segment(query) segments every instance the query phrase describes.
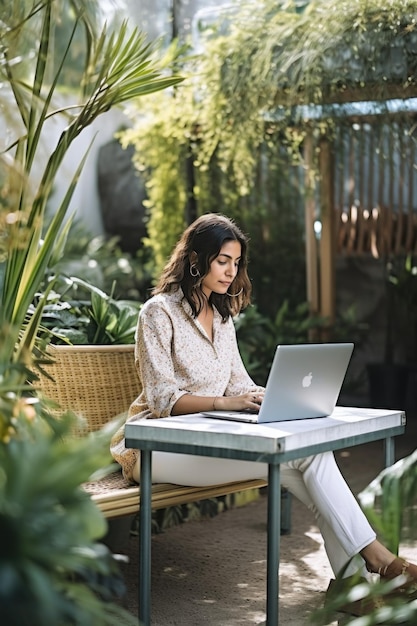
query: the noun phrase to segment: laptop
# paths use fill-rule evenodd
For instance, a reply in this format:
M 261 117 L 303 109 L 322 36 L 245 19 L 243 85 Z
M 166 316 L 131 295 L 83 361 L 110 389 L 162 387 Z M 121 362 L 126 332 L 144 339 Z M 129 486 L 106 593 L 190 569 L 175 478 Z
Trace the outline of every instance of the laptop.
M 329 416 L 335 408 L 354 347 L 353 343 L 329 343 L 321 344 L 281 345 L 277 346 L 265 390 L 265 394 L 259 412 L 239 411 L 207 411 L 202 413 L 204 416 L 253 423 L 268 423 Z

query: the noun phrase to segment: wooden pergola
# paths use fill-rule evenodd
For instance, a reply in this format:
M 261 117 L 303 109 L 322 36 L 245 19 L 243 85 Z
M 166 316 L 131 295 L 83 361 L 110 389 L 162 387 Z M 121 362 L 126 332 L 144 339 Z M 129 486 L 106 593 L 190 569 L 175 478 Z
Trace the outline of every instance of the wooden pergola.
M 379 105 L 392 101 L 397 103 L 395 111 L 386 110 L 383 114 L 375 113 L 349 114 L 340 117 L 340 123 L 361 129 L 366 127 L 369 140 L 366 154 L 358 150 L 352 139 L 342 155 L 341 135 L 314 137 L 314 120 L 307 121 L 307 131 L 304 146 L 306 200 L 305 207 L 307 299 L 311 310 L 334 322 L 336 311 L 336 289 L 335 278 L 336 259 L 338 255 L 384 257 L 417 252 L 417 152 L 411 132 L 417 113 L 417 100 L 414 109 L 404 105 L 417 96 L 417 88 L 402 88 L 397 85 L 384 86 L 384 100 L 376 101 Z M 372 136 L 372 128 L 384 126 L 392 132 L 404 122 L 408 127 L 408 139 L 398 131 L 405 152 L 381 154 L 381 150 L 376 151 L 376 143 Z M 356 90 L 345 90 L 326 101 L 325 105 L 339 105 L 375 102 L 375 91 L 370 87 Z M 321 223 L 321 233 L 318 239 L 315 229 L 315 222 L 319 219 Z M 336 171 L 337 165 L 344 158 L 346 163 L 341 173 Z M 314 171 L 318 171 L 318 186 L 316 180 Z M 354 159 L 363 159 L 358 164 Z M 363 163 L 367 158 L 366 170 Z

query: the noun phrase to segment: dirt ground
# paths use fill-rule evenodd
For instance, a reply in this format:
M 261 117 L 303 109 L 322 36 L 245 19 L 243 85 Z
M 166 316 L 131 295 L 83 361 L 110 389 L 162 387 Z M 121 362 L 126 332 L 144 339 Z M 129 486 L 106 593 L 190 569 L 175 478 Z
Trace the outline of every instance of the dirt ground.
M 152 626 L 230 626 L 263 624 L 265 619 L 266 575 L 266 533 L 267 499 L 264 494 L 260 499 L 245 506 L 224 512 L 212 519 L 188 522 L 153 537 L 152 546 Z M 280 587 L 280 624 L 286 626 L 303 626 L 311 624 L 311 612 L 321 605 L 332 573 L 324 550 L 322 540 L 311 513 L 300 503 L 292 499 L 292 534 L 281 536 Z M 383 446 L 381 441 L 336 452 L 336 458 L 345 477 L 355 494 L 367 485 L 383 467 Z M 130 612 L 137 616 L 137 570 L 138 538 L 132 535 L 128 540 L 127 553 L 130 561 L 126 568 L 127 594 L 123 602 Z M 402 458 L 417 448 L 417 418 L 409 419 L 405 435 L 396 439 L 396 458 Z M 417 542 L 402 548 L 403 555 L 417 563 Z M 337 614 L 332 625 L 341 625 L 346 621 L 342 614 Z

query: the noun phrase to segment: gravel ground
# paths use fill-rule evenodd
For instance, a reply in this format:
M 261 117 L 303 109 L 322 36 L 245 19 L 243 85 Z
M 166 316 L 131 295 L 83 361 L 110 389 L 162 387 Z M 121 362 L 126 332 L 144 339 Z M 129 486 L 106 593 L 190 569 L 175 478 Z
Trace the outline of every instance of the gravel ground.
M 267 498 L 263 494 L 259 499 L 242 507 L 227 511 L 211 519 L 188 522 L 153 537 L 152 548 L 152 626 L 231 626 L 261 624 L 265 622 L 266 568 L 266 528 Z M 311 624 L 311 612 L 321 605 L 332 573 L 324 550 L 322 540 L 311 513 L 300 503 L 293 498 L 292 507 L 292 533 L 281 537 L 280 588 L 280 624 L 287 626 L 303 626 Z M 383 467 L 383 449 L 381 441 L 336 452 L 336 459 L 353 491 L 357 493 L 371 481 Z M 137 616 L 137 564 L 138 538 L 131 535 L 125 550 L 129 557 L 125 575 L 128 591 L 123 603 L 130 612 Z M 417 418 L 409 419 L 406 435 L 397 438 L 396 455 L 400 459 L 417 447 Z M 403 548 L 402 554 L 417 562 L 417 542 Z M 345 618 L 339 613 L 332 624 L 344 624 Z

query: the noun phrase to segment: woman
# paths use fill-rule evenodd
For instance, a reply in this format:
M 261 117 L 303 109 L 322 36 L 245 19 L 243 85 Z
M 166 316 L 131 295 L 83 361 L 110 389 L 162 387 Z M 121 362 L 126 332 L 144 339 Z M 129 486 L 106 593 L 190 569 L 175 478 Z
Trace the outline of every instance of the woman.
M 219 214 L 207 214 L 199 218 L 184 232 L 163 272 L 150 300 L 145 303 L 139 317 L 136 341 L 136 364 L 142 389 L 140 395 L 131 406 L 128 419 L 150 419 L 217 409 L 228 410 L 257 409 L 262 401 L 263 388 L 256 385 L 246 372 L 238 349 L 232 317 L 250 303 L 251 286 L 247 272 L 247 239 L 233 221 Z M 417 567 L 394 555 L 380 543 L 338 469 L 333 454 L 329 452 L 294 461 L 281 465 L 281 483 L 314 512 L 334 574 L 342 571 L 345 577 L 361 569 L 391 579 L 404 572 L 412 583 L 417 582 Z M 259 463 L 159 452 L 153 452 L 152 481 L 201 486 L 254 478 L 265 478 L 268 466 Z M 123 427 L 112 440 L 112 454 L 122 467 L 126 478 L 139 482 L 139 451 L 125 448 Z

